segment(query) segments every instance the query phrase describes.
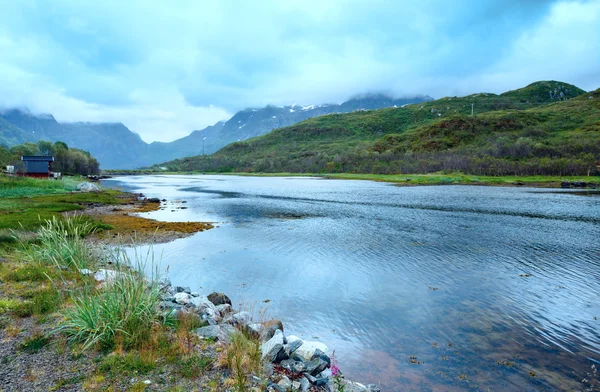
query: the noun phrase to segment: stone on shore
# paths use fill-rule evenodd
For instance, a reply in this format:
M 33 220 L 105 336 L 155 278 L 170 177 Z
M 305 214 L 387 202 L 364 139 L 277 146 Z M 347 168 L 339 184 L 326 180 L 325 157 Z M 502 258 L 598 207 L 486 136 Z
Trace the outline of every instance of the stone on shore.
M 232 303 L 229 297 L 223 293 L 214 292 L 208 295 L 208 300 L 212 302 L 215 306 L 227 304 L 232 306 Z
M 320 350 L 324 353 L 328 352 L 328 347 L 324 344 L 320 342 L 312 341 L 303 341 L 303 344 L 295 350 L 294 354 L 301 356 L 307 362 L 311 360 L 315 354 L 316 350 Z M 288 338 L 288 344 L 293 341 L 300 339 L 292 334 Z
M 288 357 L 291 357 L 295 352 L 303 343 L 303 341 L 299 339 L 290 341 L 289 337 L 288 339 L 288 343 L 284 347 L 285 352 Z
M 82 192 L 99 192 L 100 190 L 100 188 L 95 184 L 88 182 L 82 182 L 77 185 L 77 190 L 81 191 Z
M 263 361 L 275 362 L 283 351 L 284 340 L 284 336 L 281 331 L 277 330 L 272 338 L 261 345 L 261 356 Z
M 244 328 L 249 324 L 251 323 L 251 316 L 249 312 L 245 311 L 241 311 L 241 312 L 228 316 L 226 320 L 224 321 L 239 328 Z
M 219 325 L 212 325 L 199 328 L 195 331 L 200 338 L 208 339 L 212 338 L 226 343 L 230 343 L 232 335 L 239 332 L 235 328 L 227 324 L 223 324 Z
M 247 330 L 248 334 L 254 338 L 259 338 L 261 334 L 265 329 L 265 328 L 262 324 L 256 323 L 252 323 L 247 326 Z
M 191 294 L 191 289 L 188 287 L 176 286 L 175 288 L 175 292 L 178 293 L 185 292 L 183 293 Z
M 112 282 L 118 278 L 123 276 L 127 274 L 126 273 L 118 271 L 105 269 L 99 269 L 94 275 L 94 279 L 98 282 L 102 283 L 105 282 L 110 283 Z
M 191 303 L 190 302 L 192 298 L 190 294 L 183 292 L 178 292 L 174 297 L 176 303 L 185 305 L 189 303 Z
M 233 313 L 233 309 L 231 305 L 227 304 L 224 304 L 216 306 L 216 309 L 222 317 L 226 317 Z

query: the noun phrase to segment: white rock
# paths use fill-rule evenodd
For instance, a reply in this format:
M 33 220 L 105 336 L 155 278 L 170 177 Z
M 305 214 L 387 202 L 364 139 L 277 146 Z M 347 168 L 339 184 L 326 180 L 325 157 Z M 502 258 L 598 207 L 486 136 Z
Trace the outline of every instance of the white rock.
M 221 318 L 221 315 L 216 306 L 209 300 L 206 296 L 201 295 L 197 297 L 191 297 L 189 303 L 195 306 L 198 309 L 196 310 L 202 317 L 206 316 L 207 318 L 211 318 L 218 322 Z
M 182 292 L 175 294 L 175 302 L 179 304 L 183 304 L 184 305 L 189 303 L 192 298 L 191 296 L 192 295 Z
M 77 188 L 78 190 L 83 192 L 100 191 L 100 188 L 96 185 L 92 183 L 88 182 L 82 182 L 77 185 Z
M 328 347 L 324 344 L 320 342 L 312 341 L 304 341 L 302 345 L 297 349 L 296 348 L 295 354 L 297 354 L 304 358 L 306 361 L 310 361 L 316 350 L 318 349 L 325 353 L 329 353 Z M 291 336 L 287 337 L 289 345 Z
M 79 269 L 79 273 L 82 275 L 87 275 L 85 276 L 94 275 L 94 272 L 88 269 Z
M 152 382 L 151 380 L 145 380 L 144 383 L 145 385 L 149 385 L 153 383 Z
M 103 269 L 99 269 L 94 275 L 94 279 L 98 282 L 105 282 L 109 283 L 112 282 L 119 277 L 126 275 L 124 272 L 117 271 L 113 270 Z

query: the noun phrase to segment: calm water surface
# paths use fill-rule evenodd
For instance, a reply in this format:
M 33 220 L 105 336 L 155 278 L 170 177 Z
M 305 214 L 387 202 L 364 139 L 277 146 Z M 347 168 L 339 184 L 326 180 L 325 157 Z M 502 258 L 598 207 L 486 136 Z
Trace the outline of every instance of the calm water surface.
M 214 290 L 228 293 L 235 303 L 254 307 L 256 312 L 268 305 L 268 314 L 283 320 L 287 333 L 323 341 L 340 356 L 342 369 L 351 379 L 380 384 L 386 391 L 504 390 L 584 390 L 594 384 L 600 389 L 600 377 L 587 375 L 600 360 L 600 198 L 597 194 L 535 189 L 462 186 L 400 187 L 383 183 L 302 178 L 267 178 L 224 176 L 143 176 L 112 179 L 103 184 L 167 199 L 167 209 L 145 214 L 157 220 L 218 222 L 215 229 L 154 247 L 173 282 L 206 293 Z

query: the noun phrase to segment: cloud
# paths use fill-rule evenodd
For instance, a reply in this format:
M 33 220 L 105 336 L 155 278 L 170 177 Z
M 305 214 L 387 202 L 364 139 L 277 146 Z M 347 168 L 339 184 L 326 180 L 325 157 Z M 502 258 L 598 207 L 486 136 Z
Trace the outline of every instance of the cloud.
M 542 79 L 564 80 L 592 90 L 600 86 L 600 0 L 581 1 L 511 0 L 454 1 L 340 0 L 305 0 L 301 2 L 178 1 L 177 5 L 156 1 L 125 1 L 83 2 L 75 0 L 0 0 L 4 16 L 0 36 L 0 63 L 0 106 L 28 106 L 33 110 L 53 113 L 61 121 L 121 121 L 148 141 L 174 139 L 228 117 L 244 107 L 272 104 L 339 102 L 355 94 L 375 90 L 390 91 L 398 95 L 429 94 L 436 97 L 467 94 L 479 91 L 503 92 Z

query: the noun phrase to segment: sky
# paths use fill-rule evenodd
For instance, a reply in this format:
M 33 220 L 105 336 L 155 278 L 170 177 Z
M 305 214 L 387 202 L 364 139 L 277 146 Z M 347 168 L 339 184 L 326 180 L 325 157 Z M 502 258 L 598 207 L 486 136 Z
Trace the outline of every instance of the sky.
M 399 97 L 423 93 L 436 98 L 483 92 L 501 93 L 540 80 L 561 80 L 589 91 L 600 87 L 600 0 L 560 1 L 532 0 L 409 0 L 304 0 L 300 1 L 244 0 L 118 0 L 89 1 L 73 0 L 0 0 L 0 107 L 26 107 L 36 113 L 51 113 L 60 121 L 122 122 L 146 141 L 171 141 L 230 117 L 240 109 L 267 105 L 339 103 L 358 93 L 386 92 Z

